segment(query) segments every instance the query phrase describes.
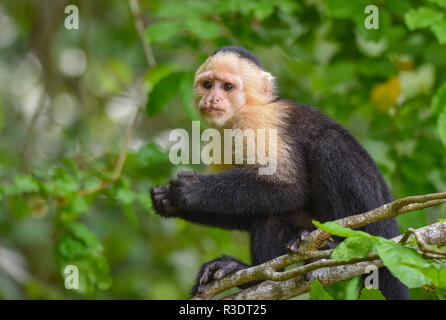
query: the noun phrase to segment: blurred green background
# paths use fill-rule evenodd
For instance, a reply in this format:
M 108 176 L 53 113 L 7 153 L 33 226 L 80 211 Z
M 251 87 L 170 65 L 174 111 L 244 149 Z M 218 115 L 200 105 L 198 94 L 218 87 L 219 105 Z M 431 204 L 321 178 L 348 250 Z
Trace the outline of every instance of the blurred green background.
M 158 66 L 149 69 L 128 1 L 3 0 L 0 4 L 0 299 L 100 298 L 139 299 L 185 299 L 201 263 L 226 253 L 249 262 L 249 240 L 245 234 L 204 227 L 178 220 L 163 219 L 153 213 L 148 195 L 150 186 L 164 183 L 184 167 L 172 166 L 167 157 L 169 130 L 175 128 L 191 129 L 191 120 L 197 119 L 191 96 L 193 75 L 197 67 L 216 49 L 224 45 L 241 45 L 252 51 L 276 77 L 283 96 L 316 106 L 349 128 L 377 162 L 396 198 L 446 190 L 446 2 L 442 0 L 417 1 L 403 0 L 376 1 L 360 0 L 299 1 L 283 0 L 139 1 L 146 36 Z M 126 161 L 119 179 L 96 192 L 83 192 L 111 179 L 129 126 L 138 108 L 142 93 L 146 98 L 129 142 Z M 446 215 L 444 206 L 407 214 L 398 218 L 401 229 L 427 225 Z M 78 265 L 80 273 L 80 290 L 67 290 L 64 286 L 64 267 L 70 264 Z M 64 8 L 70 3 L 79 7 L 79 30 L 66 30 Z M 364 8 L 372 3 L 379 9 L 379 29 L 366 29 Z M 421 289 L 412 291 L 413 299 L 422 297 Z M 204 170 L 200 166 L 185 169 Z

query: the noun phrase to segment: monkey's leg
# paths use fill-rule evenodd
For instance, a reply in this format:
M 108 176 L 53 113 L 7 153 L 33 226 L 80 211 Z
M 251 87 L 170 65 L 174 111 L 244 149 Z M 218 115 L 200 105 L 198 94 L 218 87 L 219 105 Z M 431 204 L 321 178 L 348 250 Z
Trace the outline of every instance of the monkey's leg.
M 190 293 L 192 296 L 203 292 L 205 285 L 211 282 L 222 278 L 228 275 L 249 267 L 249 265 L 242 262 L 232 257 L 225 255 L 221 257 L 203 264 L 197 276 L 196 282 Z
M 298 251 L 301 242 L 307 239 L 309 233 L 310 232 L 306 230 L 302 230 L 298 235 L 297 239 L 291 241 L 287 243 L 287 249 L 289 253 L 294 253 Z M 329 249 L 333 249 L 338 245 L 340 241 L 336 242 L 337 241 L 328 241 L 319 249 L 325 250 Z M 304 277 L 305 281 L 310 281 L 312 272 L 307 272 L 309 273 L 304 274 Z M 312 263 L 320 259 L 310 259 L 305 261 L 305 265 L 308 264 Z
M 294 253 L 298 251 L 300 244 L 302 241 L 306 240 L 309 233 L 309 231 L 307 230 L 303 230 L 299 232 L 297 238 L 290 241 L 286 244 L 286 247 L 289 253 Z

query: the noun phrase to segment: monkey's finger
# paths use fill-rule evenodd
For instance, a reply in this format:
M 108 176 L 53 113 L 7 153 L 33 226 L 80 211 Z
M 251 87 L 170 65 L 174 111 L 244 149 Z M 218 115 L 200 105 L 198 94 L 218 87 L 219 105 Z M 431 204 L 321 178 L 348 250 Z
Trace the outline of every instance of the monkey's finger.
M 159 201 L 161 201 L 165 199 L 168 199 L 167 196 L 169 194 L 165 193 L 155 193 L 157 194 L 152 194 L 152 200 Z
M 205 291 L 205 286 L 203 285 L 201 285 L 197 287 L 197 293 L 200 294 L 204 293 Z
M 170 186 L 174 186 L 172 187 L 179 186 L 181 184 L 181 180 L 177 178 L 174 178 L 169 181 Z
M 223 266 L 214 273 L 214 279 L 218 280 L 226 276 L 227 275 L 232 273 L 237 270 L 238 264 L 239 263 L 233 262 L 230 263 Z
M 171 213 L 175 212 L 175 208 L 173 207 L 168 199 L 163 199 L 161 202 L 165 213 Z
M 210 275 L 209 270 L 205 269 L 202 274 L 199 280 L 199 284 L 200 286 L 207 283 L 209 281 Z
M 300 235 L 300 240 L 302 241 L 306 241 L 308 239 L 309 231 L 307 230 L 303 230 Z
M 223 265 L 222 262 L 217 260 L 209 263 L 204 267 L 202 274 L 200 277 L 199 282 L 200 285 L 204 285 L 211 281 L 211 280 L 213 277 L 215 272 L 222 268 Z
M 300 244 L 300 239 L 298 239 L 292 242 L 287 245 L 287 248 L 289 252 L 293 253 L 297 252 Z
M 182 178 L 192 177 L 196 175 L 197 174 L 193 171 L 180 171 L 177 175 L 177 177 Z
M 151 194 L 153 195 L 167 193 L 171 190 L 170 189 L 168 185 L 159 185 L 161 186 L 153 187 L 151 190 Z

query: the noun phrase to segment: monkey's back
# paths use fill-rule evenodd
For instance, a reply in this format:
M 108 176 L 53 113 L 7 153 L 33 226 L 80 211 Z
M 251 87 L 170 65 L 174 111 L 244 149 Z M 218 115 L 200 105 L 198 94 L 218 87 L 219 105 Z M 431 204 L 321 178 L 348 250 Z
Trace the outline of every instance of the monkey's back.
M 310 197 L 305 209 L 314 214 L 315 218 L 325 222 L 368 211 L 392 201 L 392 195 L 389 188 L 372 158 L 361 145 L 345 127 L 320 111 L 308 105 L 288 100 L 282 100 L 288 105 L 286 127 L 282 133 L 290 137 L 289 143 L 293 144 L 291 148 L 295 153 L 292 157 L 299 158 L 304 157 L 310 191 Z M 396 223 L 392 218 L 381 222 L 371 224 L 363 229 L 373 234 L 389 237 L 397 235 L 399 231 Z

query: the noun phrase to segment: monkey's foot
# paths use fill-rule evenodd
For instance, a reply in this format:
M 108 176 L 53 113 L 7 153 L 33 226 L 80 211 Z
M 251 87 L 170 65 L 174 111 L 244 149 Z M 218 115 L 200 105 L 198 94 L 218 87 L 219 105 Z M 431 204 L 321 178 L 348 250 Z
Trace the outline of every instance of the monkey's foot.
M 223 256 L 221 257 L 206 263 L 202 265 L 200 272 L 198 273 L 196 282 L 190 293 L 192 296 L 203 293 L 206 285 L 214 280 L 220 279 L 228 275 L 248 267 L 248 265 L 229 256 Z
M 297 239 L 291 241 L 287 243 L 287 248 L 288 252 L 293 253 L 297 252 L 302 241 L 306 240 L 309 233 L 309 231 L 305 230 L 304 230 L 300 232 L 297 238 Z
M 308 237 L 309 232 L 305 230 L 300 233 L 299 238 L 288 243 L 287 248 L 289 252 L 293 253 L 297 252 L 301 241 L 306 240 Z M 333 249 L 336 247 L 337 243 L 333 242 L 333 240 L 329 241 L 328 241 L 320 248 L 324 250 L 327 249 Z M 303 275 L 305 281 L 310 281 L 312 273 L 312 271 L 310 271 Z M 318 260 L 320 259 L 310 259 L 305 261 L 305 264 L 309 264 Z

